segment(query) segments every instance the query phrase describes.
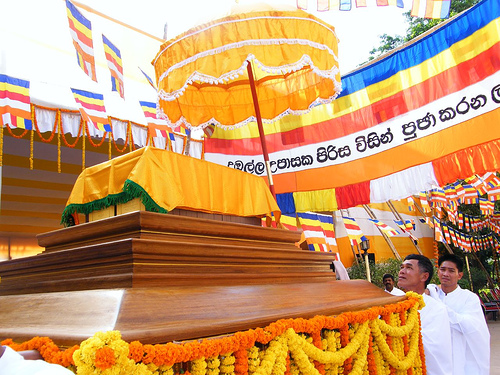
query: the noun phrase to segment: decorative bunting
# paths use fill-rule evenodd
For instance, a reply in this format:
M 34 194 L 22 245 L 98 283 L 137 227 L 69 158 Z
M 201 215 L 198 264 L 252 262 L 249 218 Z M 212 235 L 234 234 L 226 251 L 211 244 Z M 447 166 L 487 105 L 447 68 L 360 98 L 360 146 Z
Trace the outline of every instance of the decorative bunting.
M 30 83 L 31 82 L 1 74 L 0 75 L 0 126 L 5 126 L 10 125 L 11 127 L 20 128 L 31 130 L 32 126 L 30 100 Z
M 84 17 L 70 1 L 66 0 L 67 12 L 71 36 L 73 40 L 73 44 L 76 50 L 78 64 L 85 73 L 93 80 L 97 82 L 94 55 L 91 22 Z
M 84 120 L 92 124 L 97 129 L 101 131 L 110 132 L 111 130 L 105 108 L 104 104 L 103 95 L 86 91 L 71 88 L 74 98 L 78 105 L 78 108 Z
M 103 42 L 105 55 L 107 62 L 111 75 L 112 90 L 119 93 L 120 97 L 124 98 L 123 71 L 121 55 L 120 51 L 109 39 L 102 35 Z

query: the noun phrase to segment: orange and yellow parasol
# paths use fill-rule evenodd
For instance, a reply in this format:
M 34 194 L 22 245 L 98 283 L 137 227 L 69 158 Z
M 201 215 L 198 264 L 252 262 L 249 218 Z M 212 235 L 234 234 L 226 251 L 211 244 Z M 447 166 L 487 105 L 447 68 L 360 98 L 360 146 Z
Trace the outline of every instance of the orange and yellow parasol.
M 263 4 L 251 7 L 234 7 L 230 15 L 196 27 L 163 44 L 153 63 L 155 67 L 158 86 L 158 115 L 166 120 L 170 127 L 203 128 L 214 125 L 221 128 L 234 128 L 256 121 L 259 127 L 265 162 L 269 165 L 262 122 L 270 123 L 288 114 L 298 115 L 306 113 L 314 106 L 333 101 L 341 90 L 337 51 L 337 38 L 334 28 L 316 17 L 298 9 L 279 9 Z M 272 191 L 272 179 L 268 170 L 269 183 Z

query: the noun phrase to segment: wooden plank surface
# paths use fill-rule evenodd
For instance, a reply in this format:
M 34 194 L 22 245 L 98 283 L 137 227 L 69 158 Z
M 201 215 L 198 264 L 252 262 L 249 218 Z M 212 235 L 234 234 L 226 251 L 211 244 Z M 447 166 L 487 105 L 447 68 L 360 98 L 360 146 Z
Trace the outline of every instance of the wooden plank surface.
M 319 283 L 299 283 L 220 286 L 200 286 L 160 288 L 144 288 L 45 293 L 36 295 L 0 296 L 0 303 L 4 308 L 0 309 L 0 340 L 8 337 L 21 341 L 37 336 L 49 336 L 61 345 L 70 345 L 78 343 L 100 330 L 118 329 L 126 341 L 138 340 L 144 343 L 159 343 L 212 336 L 264 326 L 282 318 L 308 318 L 318 315 L 335 315 L 345 311 L 353 311 L 399 301 L 406 297 L 394 297 L 364 280 L 334 281 Z

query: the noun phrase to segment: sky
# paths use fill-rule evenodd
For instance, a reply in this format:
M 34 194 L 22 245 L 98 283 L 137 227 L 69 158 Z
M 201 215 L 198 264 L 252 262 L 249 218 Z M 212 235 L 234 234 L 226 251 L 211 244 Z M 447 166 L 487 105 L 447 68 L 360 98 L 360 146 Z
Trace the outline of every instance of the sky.
M 79 0 L 79 2 L 86 4 L 96 10 L 144 31 L 157 37 L 163 38 L 165 24 L 167 24 L 167 39 L 173 38 L 197 24 L 224 16 L 235 3 L 235 0 L 93 0 Z M 308 0 L 308 6 L 307 11 L 322 19 L 335 27 L 339 40 L 339 49 L 340 69 L 342 74 L 348 73 L 362 63 L 368 60 L 370 50 L 379 45 L 379 36 L 385 33 L 392 35 L 402 35 L 406 34 L 407 25 L 403 13 L 411 8 L 411 0 L 404 0 L 405 5 L 404 9 L 391 6 L 383 7 L 374 6 L 374 0 L 368 0 L 367 8 L 354 8 L 350 11 L 342 11 L 335 10 L 324 12 L 316 12 L 316 0 Z M 240 4 L 263 2 L 274 4 L 281 4 L 296 7 L 296 0 L 239 0 Z

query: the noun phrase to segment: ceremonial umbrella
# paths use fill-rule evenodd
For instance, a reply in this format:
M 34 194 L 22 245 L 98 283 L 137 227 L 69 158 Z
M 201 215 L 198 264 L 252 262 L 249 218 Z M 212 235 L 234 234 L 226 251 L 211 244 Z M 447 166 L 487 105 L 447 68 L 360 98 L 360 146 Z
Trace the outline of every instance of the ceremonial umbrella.
M 260 4 L 249 7 L 235 6 L 228 16 L 197 26 L 163 44 L 153 63 L 158 84 L 158 102 L 157 115 L 166 120 L 170 127 L 203 128 L 216 126 L 225 129 L 243 126 L 251 122 L 257 122 L 271 192 L 275 195 L 266 144 L 263 123 L 271 123 L 288 114 L 299 115 L 307 112 L 314 106 L 331 102 L 341 91 L 337 52 L 337 37 L 333 26 L 301 10 L 292 8 L 277 8 Z

